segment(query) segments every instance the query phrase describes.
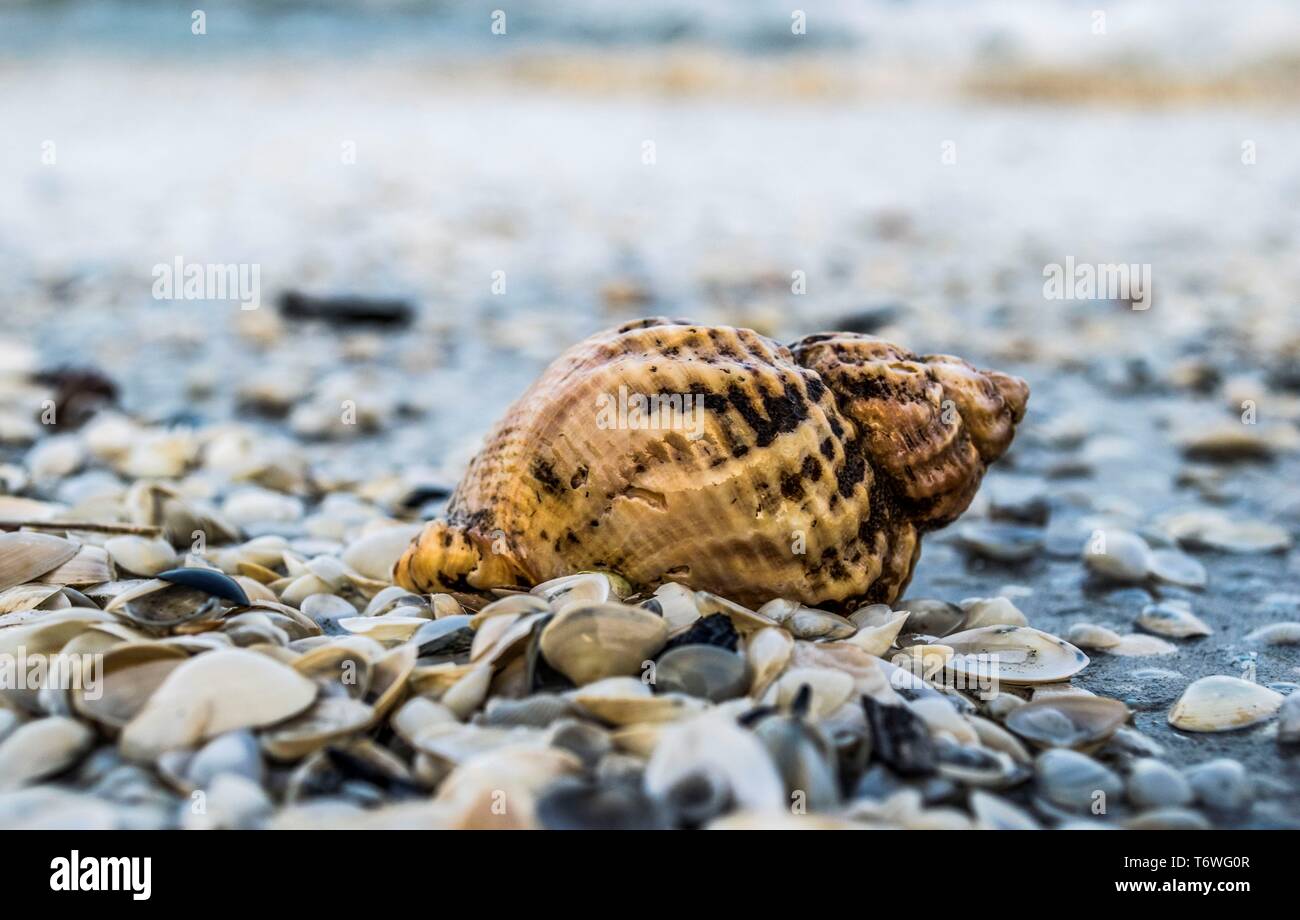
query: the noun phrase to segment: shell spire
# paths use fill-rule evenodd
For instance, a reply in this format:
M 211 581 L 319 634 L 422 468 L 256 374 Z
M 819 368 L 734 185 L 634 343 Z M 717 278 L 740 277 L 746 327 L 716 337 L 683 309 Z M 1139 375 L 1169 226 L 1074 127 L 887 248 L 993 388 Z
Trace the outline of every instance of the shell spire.
M 970 504 L 987 466 L 1005 452 L 1024 413 L 1029 389 L 1020 378 L 977 369 L 952 355 L 918 355 L 872 336 L 837 332 L 807 337 L 787 348 L 748 329 L 651 318 L 596 334 L 563 353 L 515 403 L 488 436 L 450 501 L 446 519 L 429 523 L 395 566 L 395 580 L 410 590 L 468 592 L 530 585 L 582 570 L 611 569 L 642 590 L 671 580 L 756 605 L 779 596 L 826 608 L 896 600 L 910 579 L 924 533 L 953 521 Z

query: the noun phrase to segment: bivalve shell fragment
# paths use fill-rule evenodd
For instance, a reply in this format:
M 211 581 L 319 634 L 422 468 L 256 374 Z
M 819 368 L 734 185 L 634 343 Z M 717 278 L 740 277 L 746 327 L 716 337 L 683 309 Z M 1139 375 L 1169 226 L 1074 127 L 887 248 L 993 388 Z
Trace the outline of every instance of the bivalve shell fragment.
M 662 655 L 654 666 L 655 688 L 660 692 L 678 692 L 717 703 L 743 695 L 749 686 L 749 676 L 746 661 L 740 654 L 714 646 L 697 644 L 677 647 Z
M 1080 650 L 1066 641 L 1031 627 L 991 626 L 958 632 L 944 637 L 943 644 L 953 649 L 954 655 L 947 665 L 949 670 L 972 680 L 993 679 L 1010 684 L 1033 684 L 1063 681 L 1082 670 L 1089 662 L 1088 657 Z
M 57 569 L 77 555 L 79 547 L 75 542 L 48 534 L 20 531 L 0 534 L 0 589 L 37 581 L 40 577 Z
M 370 723 L 374 714 L 370 706 L 346 696 L 327 696 L 319 699 L 306 711 L 268 730 L 261 735 L 261 747 L 270 757 L 280 760 L 298 760 L 334 741 L 365 729 Z
M 73 691 L 72 706 L 79 715 L 112 729 L 121 729 L 134 718 L 169 674 L 188 660 L 186 653 L 177 647 L 154 642 L 128 642 L 111 648 L 102 654 L 98 688 L 84 687 Z
M 910 611 L 904 610 L 895 612 L 885 607 L 881 620 L 863 621 L 855 634 L 844 641 L 864 650 L 870 654 L 882 657 L 888 652 L 910 617 Z M 885 605 L 875 605 L 881 607 Z
M 1010 710 L 1005 719 L 1006 727 L 1022 737 L 1042 747 L 1063 747 L 1087 750 L 1101 744 L 1129 719 L 1129 709 L 1121 701 L 1095 696 L 1067 695 L 1034 701 Z
M 778 627 L 768 627 L 751 633 L 745 640 L 745 653 L 752 677 L 749 693 L 755 697 L 761 697 L 788 665 L 794 652 L 794 641 L 788 632 Z
M 1169 637 L 1178 638 L 1200 637 L 1211 635 L 1213 631 L 1205 622 L 1191 612 L 1190 608 L 1173 601 L 1146 605 L 1138 616 L 1137 625 L 1150 632 Z
M 171 544 L 159 538 L 149 538 L 132 535 L 125 535 L 110 538 L 105 543 L 104 547 L 118 569 L 138 576 L 153 577 L 174 567 L 176 563 L 177 554 Z
M 125 757 L 146 761 L 169 749 L 188 747 L 228 731 L 267 726 L 292 717 L 308 708 L 317 697 L 317 684 L 266 655 L 240 648 L 199 654 L 171 672 L 140 711 L 123 729 L 119 744 Z
M 1145 540 L 1132 532 L 1120 530 L 1100 530 L 1093 533 L 1084 548 L 1083 560 L 1090 570 L 1106 579 L 1124 583 L 1141 583 L 1149 577 L 1151 564 L 1151 550 Z
M 1280 622 L 1259 627 L 1246 635 L 1246 641 L 1274 645 L 1293 645 L 1300 644 L 1300 622 Z
M 618 726 L 675 721 L 702 709 L 706 704 L 696 698 L 674 693 L 654 694 L 649 686 L 639 679 L 630 677 L 612 677 L 580 687 L 568 696 L 581 710 L 602 721 Z
M 0 744 L 0 792 L 6 792 L 59 773 L 71 767 L 94 743 L 94 732 L 81 722 L 60 715 L 31 721 L 16 728 Z
M 1121 644 L 1121 636 L 1117 633 L 1110 629 L 1096 624 L 1086 623 L 1076 623 L 1070 627 L 1066 634 L 1066 639 L 1073 644 L 1081 648 L 1099 650 L 1108 650 Z
M 1270 719 L 1281 707 L 1284 697 L 1274 690 L 1253 682 L 1226 675 L 1211 675 L 1193 682 L 1183 693 L 1168 714 L 1168 721 L 1173 727 L 1192 732 L 1223 732 L 1247 727 Z
M 683 824 L 696 824 L 710 819 L 732 806 L 744 809 L 774 810 L 786 805 L 785 785 L 763 744 L 751 733 L 742 729 L 731 719 L 711 714 L 698 717 L 665 730 L 646 768 L 645 788 L 651 795 L 665 803 Z
M 663 618 L 643 608 L 613 603 L 570 605 L 546 625 L 541 635 L 541 651 L 547 662 L 579 686 L 608 677 L 634 675 L 663 648 L 668 638 L 668 628 Z

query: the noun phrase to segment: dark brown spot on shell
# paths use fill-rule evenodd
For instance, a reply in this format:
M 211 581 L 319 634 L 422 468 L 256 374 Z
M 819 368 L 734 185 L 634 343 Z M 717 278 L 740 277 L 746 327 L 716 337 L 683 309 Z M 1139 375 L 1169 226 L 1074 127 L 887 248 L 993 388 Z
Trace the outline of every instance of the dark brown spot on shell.
M 543 487 L 547 491 L 555 495 L 563 495 L 563 485 L 550 463 L 540 458 L 536 458 L 533 462 L 531 470 L 533 476 Z

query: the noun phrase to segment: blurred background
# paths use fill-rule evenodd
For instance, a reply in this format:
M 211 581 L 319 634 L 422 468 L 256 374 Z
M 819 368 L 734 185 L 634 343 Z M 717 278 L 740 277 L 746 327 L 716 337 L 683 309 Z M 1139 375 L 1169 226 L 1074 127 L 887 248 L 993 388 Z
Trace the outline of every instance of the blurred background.
M 114 379 L 128 410 L 152 420 L 250 418 L 318 440 L 357 435 L 301 407 L 318 391 L 352 393 L 367 410 L 369 441 L 453 471 L 484 428 L 550 358 L 579 337 L 633 316 L 660 313 L 748 325 L 785 339 L 834 326 L 890 334 L 919 351 L 950 350 L 1054 379 L 1064 370 L 1119 388 L 1166 377 L 1177 360 L 1209 360 L 1215 373 L 1277 370 L 1295 359 L 1300 229 L 1300 6 L 1283 0 L 1095 3 L 1070 0 L 832 0 L 688 3 L 496 2 L 221 0 L 198 11 L 175 3 L 2 0 L 0 33 L 5 129 L 0 138 L 0 289 L 9 365 L 92 364 Z M 1142 314 L 1109 302 L 1045 300 L 1043 267 L 1065 261 L 1151 264 L 1156 308 Z M 259 265 L 263 308 L 242 312 L 234 301 L 154 299 L 153 267 L 184 263 Z M 292 320 L 275 309 L 283 292 L 396 298 L 411 318 L 384 328 Z M 21 440 L 23 419 L 0 419 L 0 439 Z

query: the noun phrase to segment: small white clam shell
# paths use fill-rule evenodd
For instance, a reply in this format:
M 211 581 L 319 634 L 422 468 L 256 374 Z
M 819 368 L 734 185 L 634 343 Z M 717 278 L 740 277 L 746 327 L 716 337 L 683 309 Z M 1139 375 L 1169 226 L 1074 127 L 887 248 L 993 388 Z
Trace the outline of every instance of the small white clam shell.
M 673 721 L 698 711 L 706 705 L 703 701 L 681 694 L 671 693 L 655 695 L 647 684 L 635 677 L 610 677 L 581 687 L 569 694 L 569 698 L 581 709 L 593 716 L 614 725 L 633 725 Z
M 975 731 L 982 746 L 1008 755 L 1017 763 L 1030 763 L 1033 758 L 1023 743 L 1010 732 L 992 720 L 976 715 L 966 715 L 966 719 Z
M 440 822 L 450 829 L 482 830 L 491 829 L 536 829 L 535 802 L 542 791 L 562 776 L 579 772 L 582 762 L 570 752 L 529 742 L 518 745 L 507 746 L 481 754 L 457 766 L 439 786 L 435 799 Z M 504 810 L 498 805 L 503 800 L 514 804 Z
M 785 787 L 766 749 L 754 734 L 739 727 L 731 717 L 709 714 L 669 727 L 663 733 L 645 770 L 645 788 L 653 796 L 671 801 L 681 784 L 705 782 L 719 787 L 717 791 L 741 809 L 779 809 L 786 805 Z
M 394 712 L 390 720 L 390 725 L 397 734 L 409 744 L 414 745 L 415 739 L 434 727 L 458 726 L 460 722 L 454 712 L 447 707 L 426 697 L 416 696 L 408 700 Z
M 875 656 L 882 657 L 888 652 L 910 615 L 907 610 L 894 612 L 888 611 L 883 622 L 867 626 L 861 626 L 856 634 L 842 641 L 855 645 Z
M 610 579 L 600 573 L 582 573 L 574 575 L 565 576 L 548 581 L 534 587 L 531 593 L 540 596 L 550 603 L 557 614 L 570 606 L 599 604 L 618 599 Z
M 730 600 L 707 591 L 696 591 L 695 596 L 696 602 L 703 616 L 722 614 L 728 617 L 735 628 L 741 635 L 766 627 L 779 625 L 775 620 Z
M 1177 654 L 1178 647 L 1164 639 L 1150 635 L 1132 633 L 1121 636 L 1118 644 L 1104 650 L 1109 654 L 1127 657 L 1150 657 Z
M 1118 582 L 1135 583 L 1145 581 L 1149 575 L 1151 559 L 1151 551 L 1145 540 L 1132 532 L 1120 530 L 1098 530 L 1091 535 L 1084 548 L 1083 560 L 1090 570 L 1103 577 Z
M 353 634 L 364 635 L 382 642 L 387 641 L 404 641 L 410 638 L 418 629 L 430 620 L 423 617 L 388 614 L 374 617 L 348 617 L 337 620 L 339 627 Z
M 1065 636 L 1068 641 L 1084 649 L 1108 650 L 1121 644 L 1121 636 L 1112 630 L 1096 624 L 1086 623 L 1075 623 L 1069 630 Z
M 471 650 L 471 661 L 488 663 L 500 667 L 521 650 L 522 645 L 532 634 L 537 625 L 546 615 L 541 612 L 520 616 L 498 617 L 488 621 L 475 633 Z
M 835 640 L 850 637 L 857 631 L 857 627 L 850 621 L 836 614 L 803 605 L 793 601 L 778 598 L 768 602 L 757 610 L 758 614 L 769 618 L 782 626 L 798 639 L 809 640 L 822 639 Z
M 175 566 L 177 557 L 174 548 L 166 541 L 159 538 L 151 539 L 133 535 L 126 535 L 111 538 L 105 542 L 104 547 L 115 564 L 120 570 L 145 577 L 153 577 Z
M 1028 626 L 1028 620 L 1024 613 L 1016 607 L 1007 597 L 996 597 L 967 599 L 960 605 L 966 613 L 966 618 L 962 624 L 964 629 L 1001 625 Z
M 282 603 L 299 608 L 307 597 L 316 594 L 334 594 L 338 588 L 310 573 L 304 573 L 287 582 L 280 590 L 280 599 Z M 271 588 L 276 589 L 282 582 L 278 582 Z
M 776 703 L 782 707 L 788 707 L 795 699 L 803 686 L 808 685 L 812 694 L 809 714 L 813 719 L 821 718 L 833 712 L 847 701 L 853 693 L 854 683 L 852 676 L 842 671 L 823 668 L 797 667 L 786 671 L 776 683 Z
M 77 543 L 53 535 L 21 531 L 0 534 L 0 589 L 35 581 L 44 575 L 56 569 L 76 556 L 79 548 Z
M 146 641 L 129 641 L 113 646 L 102 653 L 99 668 L 100 688 L 89 686 L 71 691 L 71 705 L 75 713 L 85 719 L 119 730 L 131 721 L 169 674 L 188 660 L 185 652 L 176 646 Z M 78 638 L 83 640 L 93 631 L 89 631 Z
M 667 582 L 656 589 L 653 596 L 663 612 L 663 618 L 668 625 L 671 633 L 687 628 L 699 619 L 701 614 L 696 602 L 694 592 L 683 585 L 673 582 Z
M 28 452 L 25 463 L 32 477 L 37 480 L 53 480 L 68 477 L 79 470 L 86 461 L 87 449 L 83 440 L 74 435 L 54 435 L 39 442 Z
M 0 592 L 0 614 L 20 613 L 28 611 L 65 608 L 70 605 L 62 594 L 63 587 L 58 585 L 29 584 L 13 586 Z M 22 621 L 18 618 L 12 620 L 0 620 L 0 626 Z
M 1183 545 L 1206 547 L 1220 551 L 1243 554 L 1276 552 L 1291 547 L 1291 538 L 1286 529 L 1264 521 L 1231 519 L 1224 513 L 1214 510 L 1192 510 L 1171 515 L 1161 519 L 1158 524 Z
M 52 571 L 46 573 L 37 580 L 43 583 L 70 586 L 83 586 L 100 584 L 113 578 L 112 568 L 108 554 L 103 547 L 86 544 L 81 546 L 73 557 Z
M 0 791 L 9 791 L 62 771 L 74 764 L 94 743 L 94 732 L 82 723 L 62 716 L 53 716 L 21 724 L 0 745 Z
M 397 599 L 408 596 L 412 593 L 399 586 L 393 585 L 381 590 L 371 598 L 364 610 L 364 615 L 369 616 L 377 615 L 393 605 Z
M 857 609 L 848 616 L 849 620 L 860 629 L 878 626 L 892 618 L 895 612 L 888 604 L 870 604 Z
M 1137 625 L 1148 631 L 1159 635 L 1177 638 L 1199 637 L 1211 635 L 1213 631 L 1205 622 L 1191 612 L 1189 608 L 1174 601 L 1147 605 L 1137 617 Z
M 848 675 L 853 680 L 853 695 L 850 700 L 859 695 L 865 695 L 889 705 L 899 701 L 895 688 L 914 687 L 934 693 L 925 682 L 910 671 L 895 667 L 884 659 L 872 655 L 860 648 L 845 641 L 831 642 L 812 642 L 796 641 L 791 664 L 797 668 L 827 669 Z
M 927 645 L 917 645 L 906 647 L 890 658 L 891 663 L 929 681 L 941 679 L 944 668 L 955 653 L 952 647 L 938 643 Z
M 14 657 L 42 655 L 57 653 L 71 640 L 90 627 L 116 621 L 112 615 L 103 611 L 83 608 L 71 608 L 43 613 L 37 619 L 0 630 L 0 654 Z
M 280 760 L 293 760 L 302 758 L 335 740 L 363 730 L 370 724 L 374 714 L 370 706 L 346 696 L 326 696 L 319 699 L 306 711 L 266 731 L 261 738 L 262 747 L 270 756 Z
M 1108 738 L 1130 718 L 1129 710 L 1121 701 L 1089 695 L 1066 695 L 1039 699 L 1036 693 L 1034 701 L 1011 711 L 1006 718 L 1007 728 L 1024 738 L 1042 747 L 1067 747 L 1085 749 L 1099 744 Z
M 1300 644 L 1300 622 L 1280 622 L 1271 624 L 1255 629 L 1245 637 L 1247 641 L 1263 643 L 1273 645 L 1289 645 Z
M 749 695 L 760 698 L 788 665 L 794 652 L 794 639 L 789 633 L 778 627 L 767 627 L 756 631 L 747 637 L 745 643 L 745 655 L 749 665 L 752 677 Z
M 1208 575 L 1203 565 L 1193 557 L 1175 549 L 1156 549 L 1151 552 L 1150 567 L 1151 574 L 1157 579 L 1166 583 L 1192 588 L 1204 588 L 1208 581 Z
M 932 734 L 945 735 L 962 745 L 979 745 L 979 737 L 974 727 L 962 717 L 946 699 L 929 697 L 908 701 L 904 704 L 924 721 Z
M 1278 742 L 1285 744 L 1294 744 L 1300 741 L 1300 696 L 1293 695 L 1286 698 L 1279 711 Z
M 1230 553 L 1247 554 L 1279 552 L 1288 549 L 1292 543 L 1290 535 L 1283 527 L 1261 521 L 1230 521 L 1210 528 L 1200 533 L 1200 542 L 1212 549 Z
M 512 594 L 495 600 L 482 607 L 471 619 L 470 626 L 476 630 L 482 630 L 489 620 L 505 616 L 518 616 L 550 612 L 550 607 L 544 599 L 530 594 Z
M 357 610 L 350 602 L 333 594 L 312 594 L 303 600 L 300 611 L 315 622 L 339 621 L 349 618 L 357 617 Z
M 1086 654 L 1066 641 L 1031 627 L 991 626 L 958 632 L 944 637 L 943 644 L 954 649 L 954 656 L 948 663 L 948 669 L 970 680 L 993 679 L 1011 684 L 1032 684 L 1064 681 L 1084 668 L 1090 662 Z
M 1203 732 L 1220 732 L 1242 728 L 1268 720 L 1278 711 L 1284 700 L 1282 694 L 1256 683 L 1227 675 L 1211 675 L 1192 682 L 1167 715 L 1169 724 L 1184 731 Z
M 541 652 L 549 663 L 579 685 L 614 676 L 637 674 L 664 646 L 668 637 L 668 628 L 663 618 L 646 609 L 614 603 L 589 605 L 567 605 L 546 626 L 540 637 Z
M 758 613 L 771 619 L 775 623 L 785 626 L 788 619 L 801 609 L 802 605 L 795 601 L 781 598 L 774 598 L 756 609 Z
M 291 717 L 308 708 L 317 696 L 317 684 L 269 656 L 241 648 L 199 654 L 169 673 L 137 715 L 122 729 L 120 748 L 126 757 L 146 761 L 169 749 L 188 747 L 227 731 L 242 728 L 267 726 Z
M 257 487 L 244 487 L 233 492 L 226 497 L 221 507 L 223 515 L 234 524 L 242 526 L 266 522 L 288 522 L 300 520 L 303 513 L 303 502 L 296 497 Z
M 384 527 L 350 543 L 342 554 L 341 561 L 367 578 L 387 582 L 391 581 L 393 566 L 414 537 L 418 535 L 421 525 L 402 525 Z
M 234 564 L 240 561 L 253 563 L 268 568 L 275 568 L 283 563 L 288 541 L 282 536 L 269 534 L 256 537 L 228 550 L 223 551 Z M 227 560 L 223 557 L 223 562 Z

